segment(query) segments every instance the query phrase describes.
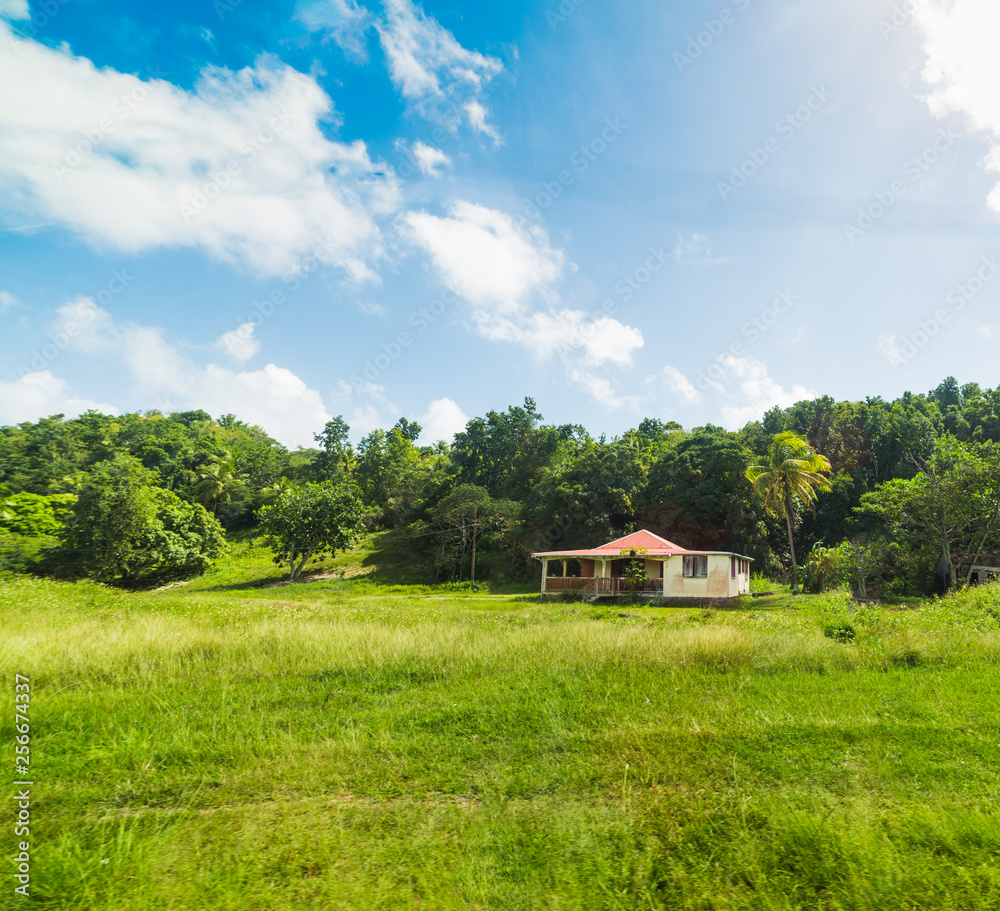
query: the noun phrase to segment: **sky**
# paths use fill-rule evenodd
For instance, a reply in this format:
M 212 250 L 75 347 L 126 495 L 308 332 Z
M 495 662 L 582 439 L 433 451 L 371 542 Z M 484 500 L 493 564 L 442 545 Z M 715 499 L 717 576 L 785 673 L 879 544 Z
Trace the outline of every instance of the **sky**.
M 307 446 L 333 415 L 344 415 L 354 440 L 403 416 L 424 426 L 422 443 L 451 438 L 471 417 L 534 398 L 547 423 L 579 423 L 595 434 L 618 435 L 647 417 L 735 429 L 777 406 L 820 395 L 851 400 L 928 391 L 946 377 L 1000 386 L 1000 5 L 994 0 L 842 0 L 838 3 L 515 0 L 490 5 L 459 0 L 144 0 L 0 0 L 0 425 L 61 413 L 202 409 L 258 424 L 288 447 Z

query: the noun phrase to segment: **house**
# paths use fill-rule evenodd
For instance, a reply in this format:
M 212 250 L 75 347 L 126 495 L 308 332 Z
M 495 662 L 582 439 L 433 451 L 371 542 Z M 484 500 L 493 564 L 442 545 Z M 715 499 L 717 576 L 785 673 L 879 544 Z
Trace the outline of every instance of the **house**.
M 531 555 L 542 562 L 541 593 L 543 597 L 578 591 L 588 600 L 636 594 L 653 600 L 674 599 L 704 602 L 730 599 L 750 592 L 750 558 L 731 552 L 690 551 L 646 530 L 642 530 L 593 549 L 540 552 Z

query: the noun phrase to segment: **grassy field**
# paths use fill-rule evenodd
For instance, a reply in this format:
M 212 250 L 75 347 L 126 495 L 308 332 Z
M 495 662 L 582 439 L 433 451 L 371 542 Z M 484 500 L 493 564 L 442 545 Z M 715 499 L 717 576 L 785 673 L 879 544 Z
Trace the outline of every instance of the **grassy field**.
M 721 610 L 541 604 L 534 595 L 479 593 L 377 583 L 368 551 L 337 558 L 307 584 L 273 585 L 281 576 L 262 551 L 241 543 L 214 573 L 182 587 L 139 593 L 13 577 L 0 580 L 0 650 L 11 707 L 15 670 L 32 678 L 32 906 L 47 909 L 547 909 L 963 909 L 1000 907 L 1000 589 L 993 586 L 907 610 L 850 610 L 843 595 L 765 598 Z M 3 743 L 13 744 L 12 710 L 3 712 Z M 12 858 L 11 825 L 4 823 L 4 854 Z

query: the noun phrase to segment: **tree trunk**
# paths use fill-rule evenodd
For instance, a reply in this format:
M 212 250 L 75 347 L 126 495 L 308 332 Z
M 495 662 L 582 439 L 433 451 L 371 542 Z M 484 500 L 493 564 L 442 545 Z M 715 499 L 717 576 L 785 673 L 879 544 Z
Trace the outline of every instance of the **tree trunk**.
M 965 581 L 966 586 L 970 583 L 973 571 L 973 567 L 981 555 L 987 540 L 992 531 L 997 519 L 997 511 L 995 510 L 981 539 L 976 551 L 970 561 Z
M 941 562 L 947 564 L 947 575 L 946 590 L 950 589 L 955 583 L 956 579 L 956 569 L 952 560 L 951 553 L 951 544 L 948 527 L 947 516 L 942 507 L 941 520 L 941 533 L 942 555 Z
M 785 497 L 785 512 L 786 522 L 789 540 L 792 569 L 792 594 L 797 596 L 800 592 L 798 581 L 796 557 L 793 538 L 793 507 L 790 494 L 786 486 Z

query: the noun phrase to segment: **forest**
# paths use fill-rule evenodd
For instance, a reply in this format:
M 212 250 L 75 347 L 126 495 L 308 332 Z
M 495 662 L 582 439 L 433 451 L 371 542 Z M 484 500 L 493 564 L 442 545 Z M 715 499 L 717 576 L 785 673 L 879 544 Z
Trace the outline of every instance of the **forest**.
M 0 429 L 0 570 L 140 585 L 202 573 L 234 538 L 263 540 L 294 579 L 321 553 L 342 550 L 368 534 L 387 532 L 416 582 L 468 581 L 475 536 L 478 579 L 529 583 L 538 578 L 531 552 L 596 546 L 644 527 L 690 549 L 734 551 L 752 558 L 755 576 L 818 590 L 843 583 L 862 597 L 906 598 L 973 581 L 972 566 L 995 561 L 1000 545 L 1000 391 L 948 379 L 926 394 L 905 393 L 896 400 L 837 401 L 827 396 L 771 410 L 735 433 L 710 424 L 687 430 L 677 422 L 648 417 L 620 437 L 595 437 L 579 424 L 547 424 L 533 399 L 473 419 L 451 440 L 420 447 L 421 426 L 405 418 L 350 444 L 350 428 L 340 416 L 316 431 L 314 448 L 290 450 L 232 414 L 214 418 L 205 412 L 59 415 Z M 774 463 L 777 437 L 794 440 L 821 471 L 811 489 L 775 506 L 750 479 Z

